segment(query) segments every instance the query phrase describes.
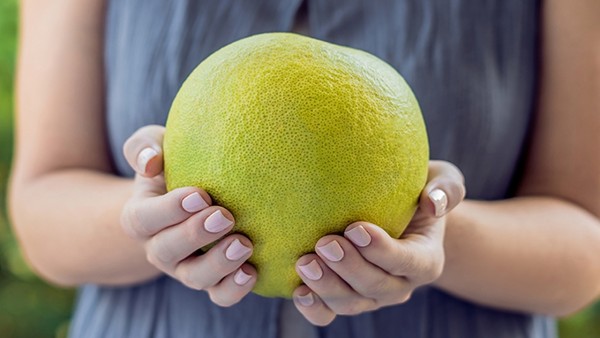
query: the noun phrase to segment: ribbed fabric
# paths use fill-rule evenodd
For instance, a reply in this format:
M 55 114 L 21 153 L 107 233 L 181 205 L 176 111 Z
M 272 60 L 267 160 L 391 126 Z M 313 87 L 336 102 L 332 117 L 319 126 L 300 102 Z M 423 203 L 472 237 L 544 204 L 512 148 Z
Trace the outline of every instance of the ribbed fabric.
M 369 51 L 385 60 L 401 72 L 413 89 L 422 107 L 429 134 L 432 158 L 449 160 L 461 168 L 465 175 L 469 198 L 491 200 L 509 197 L 519 176 L 520 158 L 527 141 L 526 135 L 532 115 L 536 90 L 537 39 L 540 9 L 537 1 L 509 0 L 379 0 L 308 0 L 308 34 L 317 38 Z M 218 48 L 243 37 L 262 32 L 292 30 L 300 0 L 207 1 L 117 0 L 109 1 L 106 30 L 106 99 L 108 135 L 115 165 L 120 175 L 129 176 L 133 174 L 121 153 L 123 142 L 139 127 L 149 124 L 164 124 L 171 103 L 180 85 L 195 66 Z M 135 287 L 112 288 L 89 285 L 81 288 L 70 336 L 87 338 L 102 337 L 277 337 L 281 322 L 294 316 L 281 317 L 282 300 L 264 298 L 251 294 L 234 307 L 222 308 L 212 304 L 205 293 L 188 289 L 171 278 L 164 277 Z M 554 321 L 547 317 L 496 310 L 467 302 L 430 287 L 423 287 L 405 304 L 351 317 L 338 317 L 330 326 L 313 330 L 321 337 L 417 337 L 469 337 L 546 338 L 556 336 Z

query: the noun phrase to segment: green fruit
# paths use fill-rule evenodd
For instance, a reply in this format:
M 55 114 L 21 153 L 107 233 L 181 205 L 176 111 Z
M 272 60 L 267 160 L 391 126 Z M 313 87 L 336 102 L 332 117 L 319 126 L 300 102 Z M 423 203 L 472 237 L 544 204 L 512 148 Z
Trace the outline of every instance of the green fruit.
M 164 141 L 165 176 L 168 190 L 186 186 L 195 186 L 205 189 L 217 204 L 229 209 L 237 219 L 234 231 L 245 234 L 253 242 L 254 252 L 249 261 L 258 269 L 258 279 L 254 291 L 260 295 L 289 297 L 301 281 L 295 270 L 295 262 L 302 255 L 314 251 L 315 242 L 324 235 L 342 232 L 353 221 L 367 221 L 378 225 L 397 238 L 411 219 L 427 177 L 428 147 L 426 131 L 417 101 L 403 78 L 389 65 L 368 53 L 289 33 L 268 33 L 245 38 L 220 49 L 201 63 L 183 84 L 170 110 Z

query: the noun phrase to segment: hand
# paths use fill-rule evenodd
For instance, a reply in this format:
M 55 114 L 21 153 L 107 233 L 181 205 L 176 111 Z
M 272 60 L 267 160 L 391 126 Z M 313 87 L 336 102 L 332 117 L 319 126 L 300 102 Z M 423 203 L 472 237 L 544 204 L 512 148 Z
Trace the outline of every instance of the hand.
M 218 206 L 211 206 L 212 202 L 210 196 L 204 190 L 191 187 L 179 188 L 167 193 L 163 173 L 162 144 L 164 128 L 160 126 L 148 126 L 140 129 L 129 138 L 124 146 L 125 157 L 136 173 L 132 196 L 122 210 L 121 222 L 124 230 L 131 237 L 140 241 L 145 249 L 148 261 L 161 271 L 180 281 L 190 288 L 207 291 L 212 301 L 221 306 L 230 306 L 241 300 L 253 287 L 256 281 L 256 269 L 245 262 L 252 254 L 252 244 L 249 239 L 239 234 L 234 234 L 221 238 L 233 228 L 234 219 L 230 211 Z M 193 254 L 199 249 L 220 239 L 219 243 L 202 255 Z
M 417 287 L 432 282 L 441 275 L 444 264 L 444 251 L 443 244 L 446 214 L 465 198 L 464 180 L 460 170 L 448 162 L 440 161 L 431 161 L 429 167 L 428 182 L 421 195 L 418 209 L 406 230 L 399 239 L 392 238 L 381 228 L 373 224 L 365 222 L 355 222 L 347 227 L 343 236 L 329 235 L 322 238 L 316 244 L 316 254 L 308 254 L 297 260 L 296 269 L 304 283 L 295 290 L 293 296 L 296 307 L 314 325 L 328 325 L 338 315 L 353 315 L 387 306 L 406 302 Z

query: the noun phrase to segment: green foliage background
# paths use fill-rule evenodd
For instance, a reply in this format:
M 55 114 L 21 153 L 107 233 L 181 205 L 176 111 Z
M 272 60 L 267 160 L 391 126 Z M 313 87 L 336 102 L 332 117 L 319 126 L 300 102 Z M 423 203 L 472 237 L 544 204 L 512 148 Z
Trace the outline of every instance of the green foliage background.
M 6 209 L 6 182 L 9 172 L 12 153 L 12 137 L 13 85 L 18 16 L 16 0 L 0 0 L 0 337 L 14 338 L 27 337 L 62 337 L 66 336 L 73 300 L 73 291 L 57 289 L 45 283 L 36 277 L 27 267 L 23 260 L 9 226 Z
M 9 225 L 6 209 L 6 188 L 12 154 L 13 136 L 13 82 L 17 36 L 18 6 L 17 0 L 0 0 L 0 337 L 65 337 L 72 309 L 74 290 L 64 290 L 53 287 L 38 279 L 28 268 L 23 260 Z M 570 338 L 588 338 L 600 337 L 600 302 L 575 315 L 560 321 L 559 326 L 561 337 Z

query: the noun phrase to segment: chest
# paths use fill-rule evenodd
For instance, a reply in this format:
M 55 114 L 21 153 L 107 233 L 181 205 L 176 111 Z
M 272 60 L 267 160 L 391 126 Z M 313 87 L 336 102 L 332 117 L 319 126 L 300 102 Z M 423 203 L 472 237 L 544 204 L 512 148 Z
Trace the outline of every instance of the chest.
M 291 31 L 300 21 L 303 32 L 316 38 L 365 50 L 380 57 L 399 70 L 413 89 L 420 103 L 428 129 L 432 158 L 449 160 L 458 165 L 465 174 L 471 197 L 498 198 L 508 193 L 518 167 L 535 98 L 538 6 L 534 1 L 463 0 L 451 1 L 432 0 L 380 1 L 353 0 L 343 1 L 309 0 L 301 7 L 301 1 L 262 0 L 258 1 L 191 1 L 127 0 L 110 2 L 107 17 L 106 45 L 107 117 L 108 134 L 115 162 L 122 174 L 131 174 L 120 152 L 123 142 L 139 127 L 152 123 L 164 124 L 172 101 L 180 85 L 195 66 L 214 51 L 227 44 L 248 35 L 271 31 Z

